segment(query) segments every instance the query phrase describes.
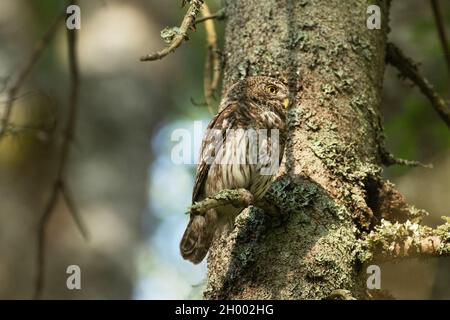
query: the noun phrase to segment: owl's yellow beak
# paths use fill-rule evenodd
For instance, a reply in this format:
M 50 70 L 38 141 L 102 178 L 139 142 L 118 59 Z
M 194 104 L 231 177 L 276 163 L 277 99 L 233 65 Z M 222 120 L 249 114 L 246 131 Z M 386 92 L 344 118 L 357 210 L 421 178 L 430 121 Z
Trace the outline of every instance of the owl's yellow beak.
M 289 99 L 287 98 L 285 98 L 282 103 L 283 103 L 283 106 L 287 109 L 289 105 Z

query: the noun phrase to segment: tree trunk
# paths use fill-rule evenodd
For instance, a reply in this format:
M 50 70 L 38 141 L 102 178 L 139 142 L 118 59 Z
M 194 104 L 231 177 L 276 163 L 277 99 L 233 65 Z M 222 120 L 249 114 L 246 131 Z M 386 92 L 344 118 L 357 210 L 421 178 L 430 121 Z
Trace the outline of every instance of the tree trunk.
M 379 109 L 382 93 L 388 16 L 388 1 L 290 0 L 279 1 L 261 0 L 226 0 L 226 31 L 224 88 L 246 75 L 268 75 L 287 78 L 295 101 L 289 113 L 289 139 L 280 175 L 266 197 L 282 209 L 283 219 L 272 218 L 255 208 L 243 212 L 237 219 L 235 229 L 214 242 L 208 260 L 208 281 L 204 296 L 208 299 L 320 299 L 328 297 L 334 289 L 348 289 L 355 298 L 363 298 L 365 290 L 364 270 L 358 260 L 357 240 L 362 230 L 367 230 L 378 215 L 377 191 L 381 178 L 383 136 L 379 119 Z M 367 7 L 372 4 L 380 5 L 382 26 L 380 30 L 369 30 L 366 25 Z

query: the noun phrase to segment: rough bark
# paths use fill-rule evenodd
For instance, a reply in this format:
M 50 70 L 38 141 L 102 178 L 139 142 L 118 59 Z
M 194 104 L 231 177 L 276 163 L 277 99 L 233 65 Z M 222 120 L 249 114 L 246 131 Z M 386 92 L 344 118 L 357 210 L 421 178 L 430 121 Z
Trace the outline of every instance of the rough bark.
M 377 203 L 382 161 L 382 133 L 379 123 L 379 107 L 381 99 L 387 28 L 388 1 L 290 0 L 276 1 L 262 0 L 225 1 L 226 8 L 225 61 L 224 88 L 246 75 L 271 75 L 288 79 L 295 102 L 289 114 L 289 140 L 285 156 L 285 163 L 267 198 L 282 208 L 284 219 L 274 219 L 255 208 L 243 212 L 236 220 L 236 229 L 216 240 L 208 258 L 208 281 L 204 296 L 208 299 L 319 299 L 328 297 L 336 289 L 349 290 L 356 299 L 365 296 L 359 271 L 361 266 L 358 260 L 357 240 L 362 230 L 370 229 L 372 221 L 380 214 L 370 209 L 382 207 Z M 378 3 L 382 12 L 382 29 L 370 30 L 366 28 L 367 6 Z

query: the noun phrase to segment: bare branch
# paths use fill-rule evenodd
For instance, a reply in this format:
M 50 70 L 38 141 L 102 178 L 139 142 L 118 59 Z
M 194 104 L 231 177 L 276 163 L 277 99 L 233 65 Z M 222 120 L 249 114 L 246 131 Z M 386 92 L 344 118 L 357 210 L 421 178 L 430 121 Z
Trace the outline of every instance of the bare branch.
M 166 56 L 170 53 L 176 50 L 187 37 L 188 30 L 195 26 L 195 21 L 196 17 L 200 10 L 203 4 L 204 0 L 190 0 L 190 6 L 176 34 L 173 38 L 168 46 L 161 50 L 157 52 L 149 54 L 140 58 L 140 61 L 152 61 L 164 58 Z
M 443 121 L 450 127 L 450 108 L 434 89 L 427 79 L 420 75 L 416 64 L 410 59 L 403 55 L 400 49 L 391 43 L 387 43 L 387 48 L 386 57 L 387 61 L 398 69 L 404 77 L 408 78 L 417 85 L 423 94 L 428 98 L 436 112 L 437 112 Z
M 203 17 L 200 18 L 195 21 L 195 24 L 199 24 L 212 19 L 219 20 L 219 21 L 225 19 L 225 17 L 226 19 L 224 7 L 213 14 L 207 13 L 208 14 L 203 14 Z
M 236 207 L 247 207 L 253 203 L 253 196 L 248 190 L 244 189 L 240 189 L 234 190 L 224 189 L 215 195 L 211 197 L 206 198 L 201 201 L 194 203 L 190 208 L 190 213 L 196 215 L 204 215 L 208 210 L 230 205 L 230 204 Z
M 79 230 L 86 239 L 87 237 L 87 232 L 76 209 L 71 197 L 68 192 L 64 181 L 66 168 L 76 125 L 78 107 L 79 85 L 79 72 L 77 55 L 76 51 L 77 45 L 77 30 L 69 30 L 68 28 L 67 33 L 69 69 L 71 80 L 68 108 L 67 122 L 65 127 L 63 140 L 60 152 L 57 161 L 57 168 L 56 175 L 49 199 L 45 208 L 39 224 L 38 235 L 38 240 L 37 273 L 34 299 L 40 299 L 43 290 L 45 266 L 45 245 L 46 227 L 54 211 L 59 196 L 62 195 L 74 219 Z M 71 0 L 69 4 L 77 4 L 77 0 Z
M 225 189 L 212 196 L 195 203 L 190 207 L 188 213 L 195 215 L 204 215 L 209 210 L 231 205 L 238 208 L 245 208 L 252 205 L 264 210 L 265 213 L 273 217 L 282 216 L 280 208 L 266 199 L 262 199 L 255 201 L 253 195 L 247 190 L 242 188 L 240 189 Z
M 408 221 L 404 223 L 392 223 L 382 219 L 381 225 L 377 226 L 374 231 L 367 235 L 366 238 L 360 241 L 361 251 L 359 257 L 362 262 L 375 261 L 381 262 L 408 258 L 429 257 L 450 256 L 450 218 L 442 217 L 446 222 L 435 229 Z
M 215 28 L 214 21 L 212 20 L 205 20 L 205 26 L 207 45 L 207 52 L 205 61 L 204 74 L 204 88 L 205 100 L 209 110 L 212 115 L 215 112 L 212 109 L 212 99 L 217 91 L 219 86 L 220 78 L 220 57 L 218 52 L 217 35 Z M 208 7 L 205 3 L 202 8 L 202 12 L 203 16 L 210 16 L 210 12 Z
M 450 48 L 446 34 L 443 20 L 439 6 L 438 1 L 436 0 L 430 0 L 433 12 L 437 27 L 440 40 L 446 61 L 449 75 L 450 77 Z
M 55 21 L 40 40 L 36 44 L 32 53 L 30 57 L 7 92 L 7 96 L 5 106 L 2 117 L 0 121 L 0 138 L 4 135 L 7 130 L 13 106 L 16 96 L 27 77 L 45 49 L 55 34 L 61 21 L 65 16 L 65 11 L 57 17 Z

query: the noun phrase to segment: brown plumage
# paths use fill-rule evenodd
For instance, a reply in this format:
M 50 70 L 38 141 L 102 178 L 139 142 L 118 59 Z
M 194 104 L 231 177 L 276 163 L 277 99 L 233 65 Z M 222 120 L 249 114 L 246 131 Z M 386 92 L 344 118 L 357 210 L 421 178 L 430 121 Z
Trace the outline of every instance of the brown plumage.
M 268 189 L 272 181 L 282 157 L 286 138 L 286 114 L 288 94 L 288 88 L 280 81 L 273 78 L 261 76 L 252 76 L 240 81 L 232 86 L 224 96 L 220 106 L 221 111 L 209 122 L 208 130 L 203 140 L 193 193 L 192 201 L 196 202 L 213 195 L 224 189 L 233 189 L 244 188 L 250 191 L 256 199 L 260 199 Z M 230 205 L 225 207 L 210 210 L 203 216 L 191 215 L 190 220 L 180 244 L 180 249 L 182 257 L 194 263 L 200 263 L 206 255 L 216 232 L 233 226 L 234 218 L 245 208 L 236 208 Z

